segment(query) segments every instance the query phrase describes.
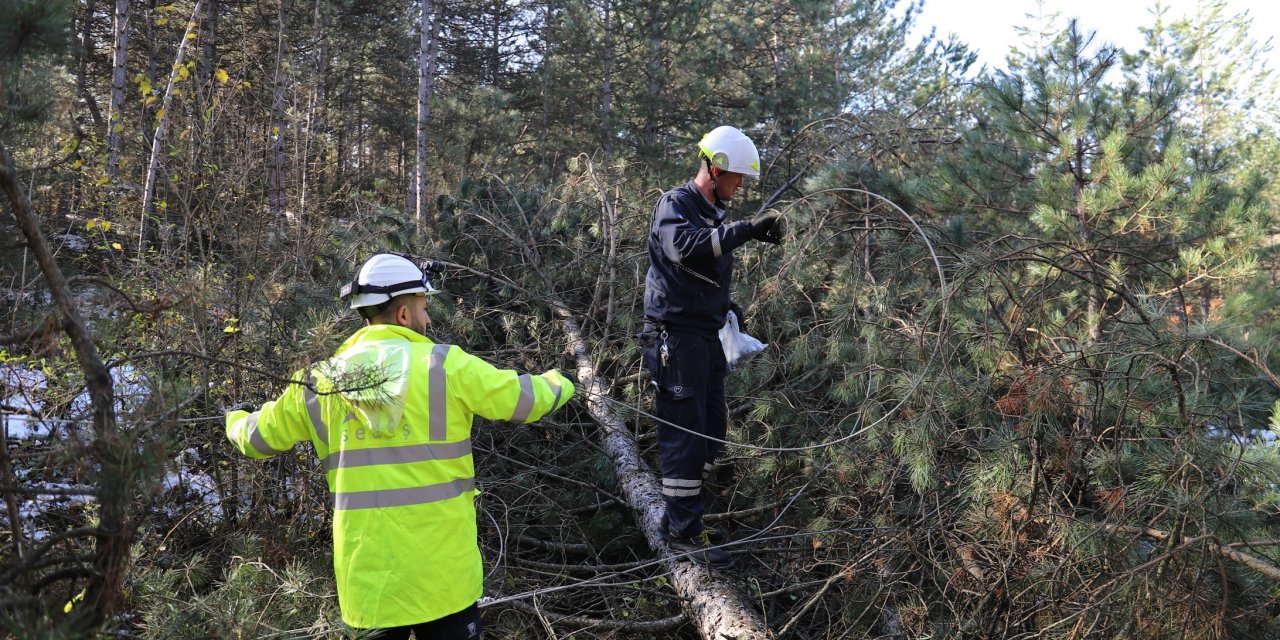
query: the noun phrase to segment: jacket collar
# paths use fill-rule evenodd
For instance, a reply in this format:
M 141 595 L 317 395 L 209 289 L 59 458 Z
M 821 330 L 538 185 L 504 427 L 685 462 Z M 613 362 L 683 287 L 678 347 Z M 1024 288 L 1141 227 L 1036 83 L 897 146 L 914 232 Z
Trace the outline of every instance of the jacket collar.
M 376 324 L 363 327 L 350 336 L 337 350 L 338 355 L 357 344 L 376 341 L 399 340 L 406 340 L 410 342 L 419 342 L 429 344 L 435 344 L 432 340 L 410 329 L 398 325 Z
M 724 219 L 726 213 L 723 209 L 718 209 L 708 201 L 696 184 L 694 180 L 690 180 L 684 187 L 691 195 L 690 200 L 694 201 L 698 209 L 697 213 L 701 217 L 703 222 L 709 226 L 718 226 Z

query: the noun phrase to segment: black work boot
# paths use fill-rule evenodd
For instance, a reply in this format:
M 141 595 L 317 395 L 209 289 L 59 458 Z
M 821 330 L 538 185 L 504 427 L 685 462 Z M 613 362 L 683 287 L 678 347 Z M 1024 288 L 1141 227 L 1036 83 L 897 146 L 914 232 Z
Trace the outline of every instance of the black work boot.
M 671 536 L 668 532 L 667 543 L 673 553 L 681 555 L 681 559 L 685 559 L 711 568 L 722 569 L 732 567 L 734 563 L 733 557 L 725 550 L 714 545 L 710 540 L 706 530 L 702 534 L 687 538 Z

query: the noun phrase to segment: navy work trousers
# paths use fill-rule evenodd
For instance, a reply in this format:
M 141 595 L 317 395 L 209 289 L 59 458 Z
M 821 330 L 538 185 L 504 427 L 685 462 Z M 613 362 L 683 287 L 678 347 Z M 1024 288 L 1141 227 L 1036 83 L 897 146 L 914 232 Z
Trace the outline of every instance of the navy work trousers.
M 723 443 L 700 436 L 724 440 L 727 427 L 727 410 L 725 394 L 726 363 L 718 335 L 699 332 L 649 327 L 639 336 L 643 356 L 656 388 L 656 414 L 661 420 L 679 425 L 687 431 L 658 422 L 657 431 L 661 459 L 662 489 L 669 521 L 668 534 L 674 537 L 687 538 L 701 534 L 704 529 L 702 518 L 703 513 L 702 486 L 723 448 Z M 667 355 L 663 359 L 663 345 Z
M 483 624 L 477 603 L 465 609 L 433 621 L 408 626 L 375 630 L 369 638 L 373 640 L 409 640 L 411 633 L 416 640 L 479 640 L 483 631 Z

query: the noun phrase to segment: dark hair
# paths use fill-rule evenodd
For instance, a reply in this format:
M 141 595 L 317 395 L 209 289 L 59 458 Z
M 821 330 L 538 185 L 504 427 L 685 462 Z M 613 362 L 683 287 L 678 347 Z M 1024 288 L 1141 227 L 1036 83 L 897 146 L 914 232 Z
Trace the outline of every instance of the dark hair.
M 418 295 L 415 293 L 409 293 L 396 296 L 384 302 L 377 305 L 372 305 L 356 308 L 363 319 L 370 321 L 388 311 L 394 310 L 401 306 L 407 304 L 409 298 Z

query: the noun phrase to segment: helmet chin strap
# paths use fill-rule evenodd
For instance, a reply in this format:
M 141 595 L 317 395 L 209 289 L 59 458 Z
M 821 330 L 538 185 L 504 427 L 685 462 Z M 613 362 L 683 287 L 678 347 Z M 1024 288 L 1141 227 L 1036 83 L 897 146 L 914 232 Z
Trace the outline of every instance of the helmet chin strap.
M 723 219 L 727 207 L 725 202 L 721 200 L 718 191 L 718 186 L 716 178 L 715 168 L 712 164 L 710 158 L 704 157 L 713 188 L 713 195 L 715 199 L 713 206 L 717 211 L 717 220 Z

